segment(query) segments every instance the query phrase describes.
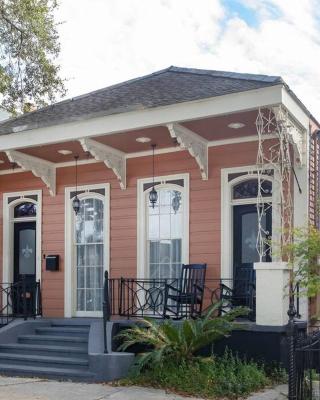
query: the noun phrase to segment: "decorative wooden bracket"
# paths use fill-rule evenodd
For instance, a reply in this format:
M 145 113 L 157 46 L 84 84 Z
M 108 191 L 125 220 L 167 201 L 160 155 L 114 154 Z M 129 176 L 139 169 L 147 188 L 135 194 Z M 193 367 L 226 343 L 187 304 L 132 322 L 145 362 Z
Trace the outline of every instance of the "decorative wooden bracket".
M 14 150 L 7 150 L 6 154 L 9 160 L 19 165 L 23 169 L 27 171 L 31 171 L 35 176 L 40 178 L 44 182 L 47 187 L 49 191 L 51 196 L 55 196 L 56 192 L 56 169 L 55 164 L 46 160 L 36 157 Z
M 168 124 L 167 127 L 170 133 L 171 137 L 176 138 L 181 148 L 189 150 L 190 155 L 194 157 L 200 168 L 201 176 L 203 180 L 208 180 L 208 141 L 196 133 L 181 125 L 176 123 L 172 124 Z
M 104 144 L 98 142 L 89 138 L 79 139 L 84 151 L 90 152 L 90 153 L 96 160 L 104 162 L 108 168 L 111 168 L 115 174 L 119 182 L 121 189 L 126 189 L 126 160 L 125 153 Z
M 289 138 L 294 148 L 297 159 L 295 160 L 299 166 L 306 165 L 307 161 L 307 146 L 306 142 L 307 134 L 306 130 L 299 125 L 291 116 L 287 110 L 282 106 L 275 106 L 272 107 L 277 123 L 281 124 L 285 124 L 284 130 L 289 134 Z

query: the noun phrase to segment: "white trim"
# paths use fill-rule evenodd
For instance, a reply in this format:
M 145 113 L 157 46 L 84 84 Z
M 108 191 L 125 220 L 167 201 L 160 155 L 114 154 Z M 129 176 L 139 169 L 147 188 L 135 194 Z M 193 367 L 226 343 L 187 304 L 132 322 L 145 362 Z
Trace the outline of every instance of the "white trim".
M 76 316 L 97 317 L 101 317 L 103 312 L 76 312 L 75 307 L 75 288 L 74 269 L 72 268 L 73 262 L 73 234 L 72 230 L 74 219 L 74 213 L 72 207 L 72 202 L 69 195 L 77 189 L 74 187 L 66 187 L 65 190 L 65 261 L 64 268 L 65 272 L 64 281 L 64 294 L 65 298 L 64 303 L 64 316 L 68 318 Z M 79 199 L 90 196 L 104 200 L 104 271 L 109 271 L 110 259 L 110 183 L 102 183 L 100 184 L 78 186 L 77 191 L 85 191 L 87 192 L 78 195 Z M 105 195 L 100 195 L 89 191 L 96 189 L 105 189 Z
M 5 135 L 1 135 L 0 146 L 0 151 L 30 147 L 79 139 L 128 131 L 155 126 L 164 125 L 175 122 L 180 122 L 228 114 L 245 111 L 278 104 L 282 102 L 282 90 L 283 84 L 279 85 L 213 97 L 211 98 L 188 102 L 178 103 L 172 105 L 152 108 L 100 117 L 91 118 L 35 129 L 31 129 L 23 131 L 16 128 L 16 132 Z
M 247 136 L 210 141 L 208 143 L 208 147 L 215 147 L 236 144 L 240 143 L 253 142 L 258 141 L 258 135 L 251 135 Z M 186 151 L 186 150 L 181 148 L 177 146 L 178 147 L 173 147 L 158 149 L 155 150 L 155 155 L 157 155 Z M 131 153 L 126 153 L 125 156 L 126 159 L 137 158 L 144 157 L 152 155 L 152 150 L 143 151 Z M 20 168 L 16 168 L 14 169 L 0 170 L 0 175 L 6 175 L 16 173 L 29 172 Z M 74 167 L 75 163 L 74 161 L 69 161 L 65 162 L 55 163 L 56 168 Z M 94 164 L 97 163 L 102 162 L 95 159 L 88 159 L 86 160 L 79 160 L 78 165 Z M 270 134 L 265 140 L 267 140 L 275 138 L 275 135 Z
M 42 190 L 33 190 L 29 191 L 13 192 L 3 194 L 3 265 L 2 282 L 13 282 L 13 228 L 14 220 L 12 216 L 13 207 L 22 202 L 29 201 L 37 205 L 37 214 L 35 218 L 22 218 L 18 221 L 36 221 L 36 280 L 41 281 L 42 251 Z M 8 205 L 8 200 L 12 197 L 20 197 L 9 204 Z M 37 201 L 29 198 L 32 195 L 37 195 Z
M 143 184 L 152 182 L 152 178 L 137 179 L 137 278 L 145 278 L 146 258 L 146 251 L 145 247 L 146 235 L 145 227 L 146 223 L 145 202 L 145 193 L 143 190 Z M 170 183 L 166 184 L 167 181 L 182 179 L 184 180 L 184 186 L 183 188 L 179 186 L 179 190 L 183 193 L 184 204 L 183 213 L 183 220 L 185 225 L 184 230 L 182 257 L 182 261 L 185 265 L 189 263 L 189 204 L 190 200 L 189 179 L 189 173 L 182 173 L 184 174 L 179 174 L 155 177 L 154 180 L 160 183 L 159 187 L 168 187 L 168 185 L 173 186 Z
M 232 200 L 232 187 L 239 182 L 244 181 L 256 176 L 249 174 L 257 170 L 257 168 L 254 164 L 249 166 L 235 167 L 221 169 L 221 278 L 232 279 L 233 277 L 233 227 L 232 208 L 234 205 L 247 204 L 256 204 L 256 199 Z M 273 186 L 272 194 L 272 198 L 266 198 L 265 201 L 272 201 L 272 229 L 273 241 L 277 241 L 277 229 L 279 217 L 276 205 L 277 204 L 277 188 L 275 184 L 276 180 L 272 177 L 266 175 L 265 178 L 271 181 Z M 229 182 L 228 179 L 229 174 L 233 174 L 236 173 L 249 173 L 238 177 Z

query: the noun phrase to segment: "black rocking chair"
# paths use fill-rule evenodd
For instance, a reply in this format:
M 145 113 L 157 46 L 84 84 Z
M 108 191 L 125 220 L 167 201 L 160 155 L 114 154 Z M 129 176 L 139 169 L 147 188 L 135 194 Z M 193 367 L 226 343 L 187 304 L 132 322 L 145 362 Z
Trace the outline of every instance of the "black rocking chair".
M 226 283 L 222 280 L 220 284 L 219 293 L 219 301 L 221 301 L 220 311 L 220 315 L 227 313 L 231 309 L 242 306 L 250 309 L 249 315 L 246 317 L 250 320 L 255 320 L 255 303 L 256 297 L 255 276 L 255 272 L 253 269 L 249 269 L 246 271 L 241 271 L 240 273 L 236 273 L 234 281 L 230 283 Z
M 163 318 L 169 318 L 179 319 L 186 318 L 195 318 L 201 316 L 204 292 L 205 279 L 207 264 L 192 264 L 188 265 L 182 265 L 182 270 L 180 279 L 178 279 L 172 284 L 165 284 L 164 299 Z

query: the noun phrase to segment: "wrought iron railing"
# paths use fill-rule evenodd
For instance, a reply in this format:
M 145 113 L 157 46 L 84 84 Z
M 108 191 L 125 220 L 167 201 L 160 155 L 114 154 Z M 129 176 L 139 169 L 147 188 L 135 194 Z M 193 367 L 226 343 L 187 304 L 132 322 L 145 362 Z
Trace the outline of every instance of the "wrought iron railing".
M 105 296 L 104 307 L 105 311 L 104 315 L 113 316 L 120 316 L 129 318 L 136 317 L 145 317 L 164 318 L 165 294 L 167 286 L 177 287 L 182 286 L 179 278 L 147 279 L 123 278 L 118 278 L 106 279 L 105 284 Z M 244 280 L 220 279 L 206 279 L 203 288 L 203 292 L 201 308 L 203 313 L 214 303 L 220 302 L 220 313 L 222 314 L 235 307 L 244 306 L 250 309 L 250 319 L 255 320 L 255 284 Z M 193 317 L 192 312 L 192 307 L 189 307 L 189 312 L 186 304 L 186 308 L 181 307 L 181 317 Z
M 0 326 L 6 325 L 14 319 L 17 318 L 34 318 L 37 316 L 42 315 L 42 304 L 40 282 L 28 282 L 24 279 L 15 283 L 0 283 Z

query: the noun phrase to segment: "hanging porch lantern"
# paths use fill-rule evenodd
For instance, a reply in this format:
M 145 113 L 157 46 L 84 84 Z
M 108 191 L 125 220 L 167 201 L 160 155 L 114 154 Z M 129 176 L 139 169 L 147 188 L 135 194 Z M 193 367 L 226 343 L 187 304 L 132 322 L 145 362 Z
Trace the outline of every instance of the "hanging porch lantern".
M 154 208 L 156 203 L 157 203 L 158 199 L 158 194 L 156 190 L 155 191 L 154 182 L 154 152 L 156 145 L 157 144 L 153 144 L 151 145 L 152 149 L 152 153 L 153 171 L 153 184 L 152 189 L 149 194 L 149 200 L 152 208 Z
M 75 172 L 76 190 L 76 194 L 72 202 L 72 206 L 76 216 L 78 215 L 80 208 L 80 201 L 78 197 L 77 182 L 77 164 L 79 156 L 77 154 L 75 157 L 74 155 L 75 161 Z

